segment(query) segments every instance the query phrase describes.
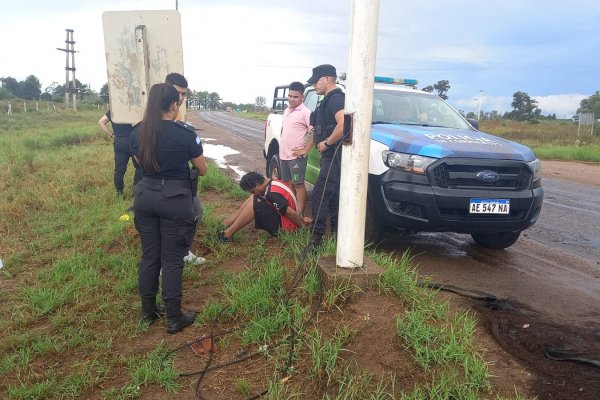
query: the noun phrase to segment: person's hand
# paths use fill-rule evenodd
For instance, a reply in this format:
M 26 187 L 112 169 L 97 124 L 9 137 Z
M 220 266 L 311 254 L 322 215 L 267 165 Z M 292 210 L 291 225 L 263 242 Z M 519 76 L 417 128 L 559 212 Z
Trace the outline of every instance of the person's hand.
M 325 144 L 325 141 L 322 141 L 318 143 L 317 148 L 318 150 L 321 154 L 325 152 L 325 151 L 330 147 Z
M 297 147 L 292 150 L 292 155 L 297 158 L 300 157 L 304 157 L 309 151 L 309 149 L 307 148 L 301 147 Z
M 310 226 L 311 222 L 312 224 L 312 219 L 309 217 L 304 216 L 303 218 L 302 216 L 302 221 L 305 227 Z

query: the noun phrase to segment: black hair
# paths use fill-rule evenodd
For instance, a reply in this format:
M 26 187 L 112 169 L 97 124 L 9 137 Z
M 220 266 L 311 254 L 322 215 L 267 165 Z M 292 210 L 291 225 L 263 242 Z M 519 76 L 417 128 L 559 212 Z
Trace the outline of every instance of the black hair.
M 240 183 L 240 188 L 247 192 L 264 182 L 265 178 L 261 173 L 254 171 L 246 174 L 241 178 Z
M 160 169 L 157 159 L 157 148 L 163 114 L 168 111 L 174 103 L 178 103 L 179 99 L 179 94 L 172 84 L 160 83 L 152 86 L 149 92 L 147 105 L 144 113 L 144 117 L 140 124 L 139 143 L 139 152 L 140 162 L 145 171 L 158 172 Z
M 188 83 L 185 77 L 182 75 L 178 73 L 169 73 L 166 77 L 164 82 L 172 85 L 176 85 L 181 87 L 186 88 L 188 87 Z
M 303 84 L 300 82 L 294 81 L 296 82 L 292 82 L 289 86 L 289 90 L 292 91 L 297 91 L 301 93 L 302 95 L 304 92 L 304 88 L 305 90 L 304 84 Z

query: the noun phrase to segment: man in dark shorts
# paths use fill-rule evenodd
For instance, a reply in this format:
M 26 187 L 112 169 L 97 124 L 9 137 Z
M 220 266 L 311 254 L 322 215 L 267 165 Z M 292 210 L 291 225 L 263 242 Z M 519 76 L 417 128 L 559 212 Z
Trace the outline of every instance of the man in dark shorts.
M 290 187 L 295 189 L 295 193 L 298 201 L 296 209 L 303 216 L 307 198 L 307 192 L 304 182 L 307 163 L 307 155 L 312 146 L 312 136 L 307 133 L 310 131 L 310 118 L 311 112 L 303 103 L 303 99 L 304 85 L 299 82 L 292 82 L 289 87 L 288 94 L 288 106 L 283 114 L 281 138 L 279 150 L 280 164 L 281 165 L 279 178 L 286 182 Z
M 280 230 L 287 231 L 292 231 L 300 227 L 305 227 L 311 224 L 312 220 L 308 217 L 301 217 L 296 210 L 296 202 L 295 195 L 284 182 L 274 178 L 268 179 L 258 172 L 249 172 L 240 179 L 240 188 L 252 194 L 233 215 L 224 221 L 225 229 L 218 234 L 218 240 L 224 243 L 231 242 L 234 234 L 255 220 L 255 228 L 264 230 L 275 236 Z

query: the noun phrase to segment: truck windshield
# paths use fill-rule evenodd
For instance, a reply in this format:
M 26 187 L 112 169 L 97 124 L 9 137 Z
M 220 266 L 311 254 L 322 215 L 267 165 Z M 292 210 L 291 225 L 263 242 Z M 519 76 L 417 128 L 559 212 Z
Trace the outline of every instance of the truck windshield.
M 376 89 L 374 93 L 372 118 L 373 124 L 389 124 L 430 126 L 459 129 L 471 129 L 470 125 L 453 109 L 442 99 L 437 96 L 422 93 L 405 91 L 383 90 Z

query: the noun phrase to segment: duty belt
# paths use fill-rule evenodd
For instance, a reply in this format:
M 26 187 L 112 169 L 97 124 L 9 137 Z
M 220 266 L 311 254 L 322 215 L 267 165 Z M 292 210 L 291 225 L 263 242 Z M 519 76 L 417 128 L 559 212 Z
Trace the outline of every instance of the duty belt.
M 145 183 L 152 185 L 157 185 L 169 187 L 179 187 L 191 189 L 192 186 L 190 180 L 178 180 L 174 179 L 156 178 L 150 178 L 144 177 L 142 181 Z

